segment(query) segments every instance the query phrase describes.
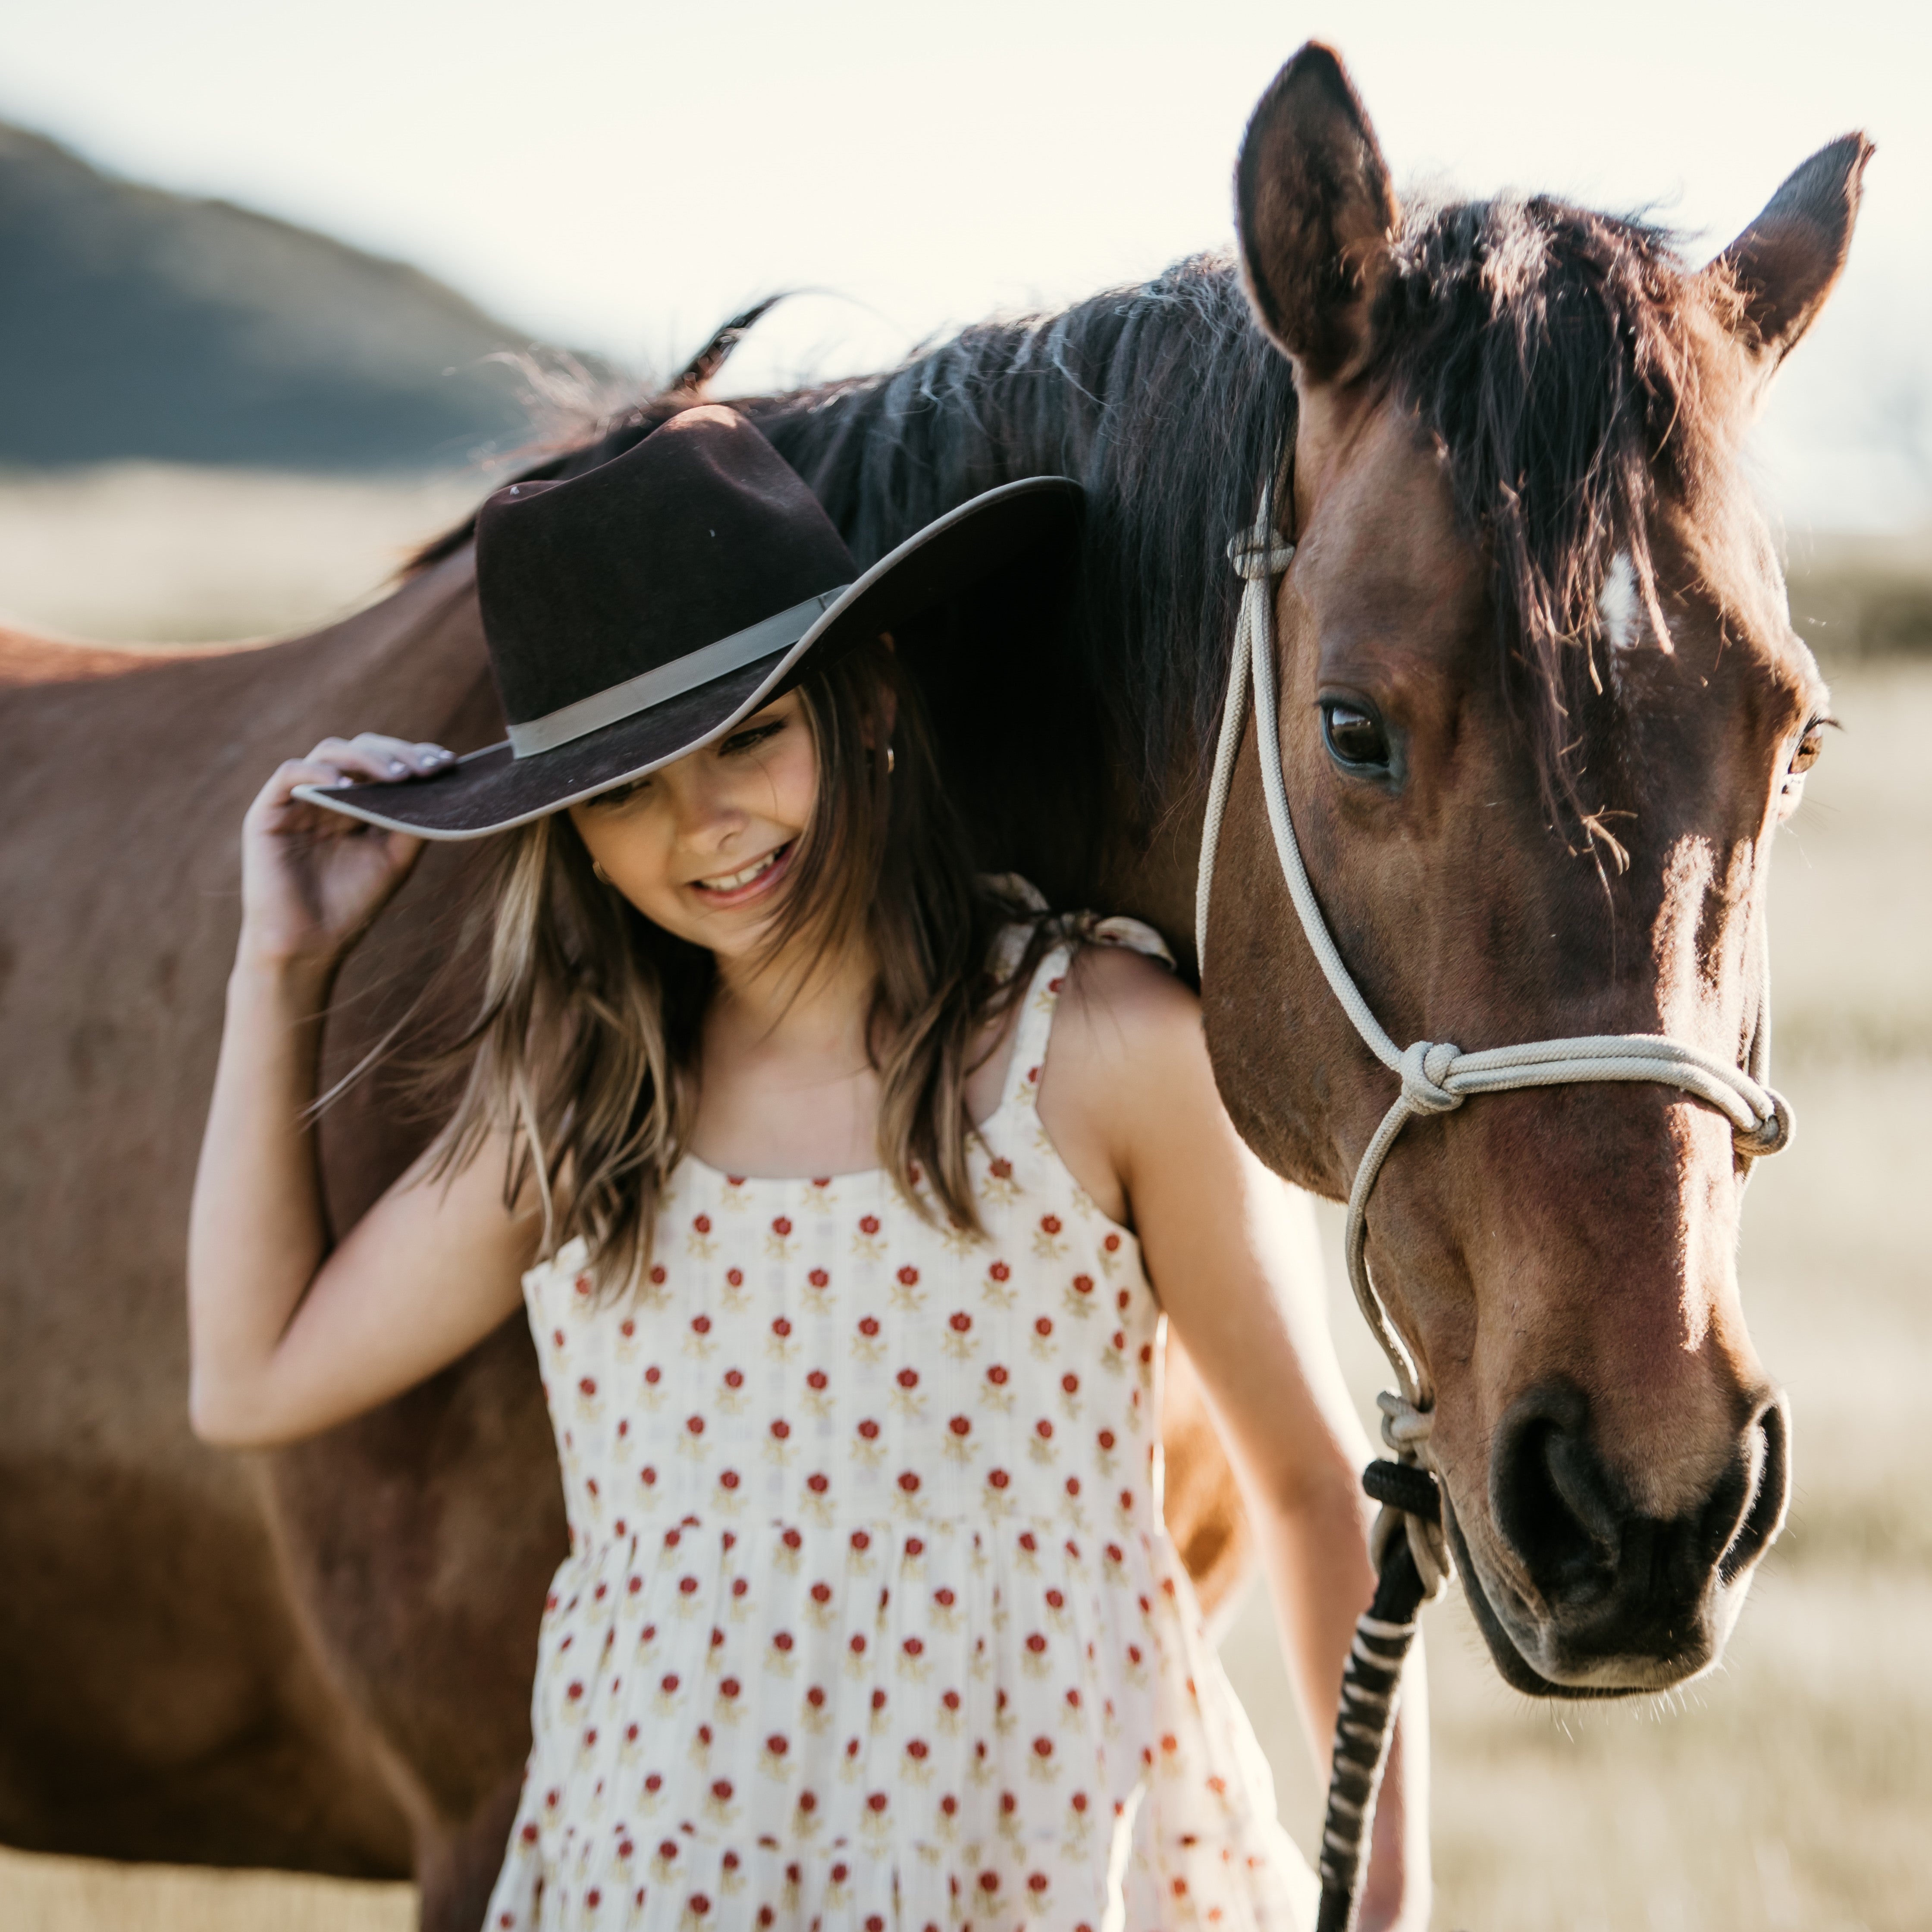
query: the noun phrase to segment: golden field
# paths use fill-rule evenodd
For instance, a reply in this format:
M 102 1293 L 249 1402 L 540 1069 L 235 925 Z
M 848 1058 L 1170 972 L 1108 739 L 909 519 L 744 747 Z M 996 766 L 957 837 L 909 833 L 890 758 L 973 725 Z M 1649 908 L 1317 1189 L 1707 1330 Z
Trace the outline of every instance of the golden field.
M 1916 1466 L 1924 1389 L 1932 1381 L 1932 1296 L 1923 1228 L 1932 1161 L 1922 1120 L 1932 1079 L 1932 542 L 1795 547 L 1793 604 L 1832 671 L 1840 722 L 1778 858 L 1774 886 L 1775 1078 L 1798 1108 L 1798 1140 L 1751 1184 L 1742 1258 L 1754 1336 L 1792 1401 L 1796 1486 L 1790 1529 L 1766 1561 L 1720 1671 L 1669 1699 L 1610 1706 L 1540 1706 L 1502 1687 L 1456 1597 L 1430 1612 L 1438 1927 L 1487 1932 L 1917 1932 L 1932 1922 L 1932 1497 Z M 0 478 L 0 619 L 80 636 L 153 639 L 258 634 L 319 621 L 361 601 L 407 548 L 475 500 L 476 479 L 370 484 L 124 469 L 48 482 Z M 0 1927 L 31 1932 L 403 1932 L 413 1923 L 410 1888 L 0 1855 Z M 1223 1652 L 1275 1766 L 1283 1817 L 1305 1844 L 1314 1838 L 1320 1800 L 1258 1593 L 1238 1616 Z M 1385 1371 L 1350 1305 L 1338 1263 L 1339 1214 L 1322 1209 L 1337 1347 L 1366 1418 Z

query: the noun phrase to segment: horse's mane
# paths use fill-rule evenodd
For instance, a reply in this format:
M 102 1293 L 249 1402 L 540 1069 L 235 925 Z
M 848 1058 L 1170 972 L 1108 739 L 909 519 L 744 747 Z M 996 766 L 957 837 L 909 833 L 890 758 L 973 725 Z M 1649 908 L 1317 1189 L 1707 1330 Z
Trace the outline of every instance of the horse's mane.
M 1231 255 L 1190 257 L 1145 284 L 1106 292 L 1055 312 L 975 325 L 884 374 L 741 403 L 821 496 L 862 566 L 950 507 L 1005 480 L 1048 472 L 1072 475 L 1088 490 L 1087 550 L 1072 643 L 1084 688 L 1106 718 L 1112 747 L 1147 797 L 1164 785 L 1175 759 L 1209 741 L 1223 689 L 1238 588 L 1222 547 L 1252 516 L 1262 476 L 1292 443 L 1296 401 L 1289 367 L 1252 321 Z M 1665 230 L 1540 197 L 1425 207 L 1406 218 L 1373 314 L 1367 372 L 1445 448 L 1457 512 L 1491 564 L 1501 675 L 1523 714 L 1544 795 L 1588 818 L 1578 790 L 1587 711 L 1602 706 L 1591 655 L 1598 597 L 1615 555 L 1624 552 L 1659 628 L 1646 530 L 1659 488 L 1688 493 L 1705 470 L 1725 415 L 1705 394 L 1698 344 L 1712 314 Z M 617 454 L 699 393 L 682 382 L 607 424 L 598 437 L 532 474 L 568 475 Z M 718 342 L 742 331 L 736 317 L 698 359 L 710 373 Z M 429 548 L 424 562 L 460 544 L 466 528 Z

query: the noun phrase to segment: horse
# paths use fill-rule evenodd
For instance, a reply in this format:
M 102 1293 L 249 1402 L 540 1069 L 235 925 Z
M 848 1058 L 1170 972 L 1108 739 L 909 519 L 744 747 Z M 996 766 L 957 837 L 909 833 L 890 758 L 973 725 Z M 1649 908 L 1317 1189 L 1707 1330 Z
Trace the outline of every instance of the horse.
M 1372 1007 L 1399 1036 L 1484 1046 L 1588 1031 L 1665 1031 L 1735 1062 L 1763 1029 L 1759 974 L 1771 832 L 1800 789 L 1825 700 L 1737 456 L 1756 398 L 1843 272 L 1869 144 L 1852 136 L 1808 160 L 1713 264 L 1693 270 L 1658 230 L 1543 197 L 1399 206 L 1369 119 L 1336 56 L 1311 44 L 1286 65 L 1255 110 L 1235 174 L 1238 247 L 1043 316 L 980 325 L 882 374 L 741 403 L 823 499 L 862 564 L 977 490 L 1045 471 L 1078 477 L 1089 496 L 1072 602 L 950 609 L 901 639 L 988 868 L 1026 872 L 1057 902 L 1133 913 L 1160 928 L 1191 972 L 1195 860 L 1240 586 L 1225 552 L 1268 491 L 1293 563 L 1272 585 L 1283 782 L 1328 924 Z M 187 1200 L 237 915 L 234 826 L 262 772 L 327 729 L 370 724 L 466 747 L 501 736 L 476 616 L 468 526 L 431 544 L 383 602 L 311 638 L 248 648 L 125 652 L 0 637 L 0 1057 L 7 1241 L 0 1244 L 0 1545 L 13 1582 L 0 1634 L 10 1689 L 0 1726 L 0 1837 L 25 1848 L 418 1878 L 428 1928 L 476 1926 L 514 1805 L 538 1612 L 565 1537 L 554 1456 L 527 1334 L 516 1321 L 422 1388 L 309 1444 L 247 1459 L 202 1450 L 187 1430 L 182 1280 Z M 1653 1692 L 1711 1667 L 1783 1516 L 1790 1480 L 1787 1421 L 1742 1318 L 1732 1240 L 1747 1163 L 1721 1116 L 1671 1088 L 1640 1085 L 1508 1093 L 1414 1121 L 1388 1158 L 1369 1220 L 1368 1264 L 1429 1400 L 1456 1562 L 1492 1658 L 1509 1682 L 1552 1698 Z M 1222 824 L 1202 998 L 1208 1047 L 1232 1117 L 1270 1168 L 1321 1195 L 1342 1195 L 1391 1096 L 1303 939 L 1275 859 L 1250 719 Z M 322 1048 L 326 1085 L 386 1038 L 457 939 L 476 854 L 435 848 L 344 972 Z M 1169 1519 L 1210 1602 L 1244 1567 L 1238 1511 L 1207 1415 L 1175 1361 L 1167 1419 Z M 386 1065 L 322 1116 L 320 1158 L 332 1226 L 358 1215 L 434 1128 Z M 609 458 L 704 392 L 722 346 L 676 384 L 530 472 L 562 476 Z

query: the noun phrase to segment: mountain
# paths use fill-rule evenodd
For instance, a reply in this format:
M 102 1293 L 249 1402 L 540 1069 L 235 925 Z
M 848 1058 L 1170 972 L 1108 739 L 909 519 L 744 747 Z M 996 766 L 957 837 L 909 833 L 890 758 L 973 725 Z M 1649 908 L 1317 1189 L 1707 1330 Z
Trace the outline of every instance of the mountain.
M 526 427 L 514 370 L 481 359 L 525 338 L 420 272 L 226 202 L 183 197 L 110 176 L 48 139 L 0 123 L 0 465 L 50 466 L 126 458 L 324 471 L 424 466 L 462 460 L 478 443 L 520 439 Z

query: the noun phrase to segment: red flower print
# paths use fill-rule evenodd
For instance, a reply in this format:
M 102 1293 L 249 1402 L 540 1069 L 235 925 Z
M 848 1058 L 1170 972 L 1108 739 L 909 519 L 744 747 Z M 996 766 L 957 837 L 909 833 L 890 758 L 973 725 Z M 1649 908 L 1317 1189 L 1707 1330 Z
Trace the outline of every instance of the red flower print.
M 861 1232 L 868 1236 L 877 1235 L 880 1225 L 878 1217 L 869 1214 L 862 1217 L 858 1223 Z
M 990 1870 L 980 1874 L 979 1881 L 981 1888 L 990 1896 L 998 1890 L 1000 1882 L 998 1873 Z
M 640 1480 L 647 1488 L 654 1486 L 656 1480 L 656 1472 L 652 1466 L 646 1466 L 640 1471 Z
M 580 1700 L 584 1694 L 586 1686 L 580 1682 L 572 1682 L 568 1687 L 566 1694 L 567 1700 L 574 1702 Z
M 1066 1492 L 1070 1496 L 1077 1498 L 1082 1491 L 1079 1478 L 1076 1476 L 1067 1478 L 1065 1485 Z
M 644 1781 L 644 1789 L 648 1794 L 656 1794 L 662 1787 L 663 1781 L 662 1774 L 653 1772 L 647 1775 Z
M 1064 1391 L 1070 1396 L 1077 1394 L 1079 1386 L 1079 1381 L 1077 1374 L 1070 1372 L 1063 1376 L 1061 1384 Z
M 566 1339 L 564 1333 L 560 1328 L 553 1330 L 552 1340 L 554 1346 L 560 1349 L 564 1348 Z
M 1084 1274 L 1080 1274 L 1073 1278 L 1072 1285 L 1076 1292 L 1084 1295 L 1090 1294 L 1093 1292 L 1094 1285 L 1091 1277 Z
M 726 1386 L 734 1390 L 742 1387 L 744 1379 L 742 1370 L 733 1367 L 726 1372 L 723 1378 Z
M 644 1379 L 647 1386 L 656 1386 L 661 1379 L 662 1372 L 658 1365 L 652 1364 L 646 1369 Z
M 830 1586 L 822 1580 L 812 1586 L 811 1595 L 814 1601 L 822 1605 L 830 1601 L 832 1594 Z
M 943 1694 L 942 1702 L 947 1710 L 956 1712 L 959 1709 L 961 1703 L 960 1695 L 956 1690 L 950 1689 Z
M 694 1332 L 701 1336 L 710 1334 L 712 1325 L 710 1318 L 706 1315 L 700 1313 L 693 1318 L 690 1324 Z
M 801 1546 L 802 1538 L 800 1532 L 796 1528 L 788 1528 L 782 1534 L 782 1540 L 786 1548 L 796 1552 Z
M 592 1397 L 596 1395 L 597 1385 L 594 1378 L 586 1376 L 580 1378 L 579 1387 L 580 1393 L 586 1397 Z
M 771 1325 L 774 1334 L 782 1339 L 789 1336 L 792 1331 L 792 1325 L 786 1318 L 781 1316 L 774 1319 Z
M 828 1378 L 825 1372 L 821 1370 L 814 1370 L 808 1373 L 806 1378 L 808 1385 L 815 1391 L 821 1391 L 827 1386 Z
M 781 1756 L 785 1755 L 788 1750 L 788 1741 L 784 1735 L 776 1732 L 770 1735 L 766 1740 L 766 1749 L 772 1755 Z
M 728 1699 L 735 1699 L 740 1693 L 742 1687 L 739 1680 L 735 1676 L 728 1676 L 722 1680 L 718 1687 L 721 1696 Z
M 994 1281 L 1004 1283 L 1010 1278 L 1010 1267 L 1002 1260 L 996 1260 L 989 1266 L 988 1274 Z
M 806 1693 L 806 1700 L 814 1709 L 823 1708 L 826 1699 L 826 1694 L 822 1687 L 815 1685 L 810 1688 Z
M 923 1641 L 915 1634 L 904 1639 L 902 1648 L 908 1657 L 916 1659 L 923 1654 Z
M 916 1558 L 923 1554 L 923 1543 L 919 1538 L 908 1538 L 904 1546 L 908 1557 Z
M 742 1269 L 734 1267 L 727 1270 L 726 1279 L 728 1283 L 734 1289 L 742 1286 L 744 1277 Z
M 1042 1634 L 1034 1633 L 1028 1635 L 1025 1640 L 1026 1647 L 1029 1652 L 1036 1655 L 1044 1653 L 1047 1647 L 1047 1641 Z
M 920 1378 L 916 1371 L 908 1366 L 898 1372 L 896 1380 L 902 1388 L 910 1390 L 918 1386 Z
M 1130 1490 L 1123 1490 L 1120 1493 L 1120 1507 L 1124 1510 L 1130 1510 L 1132 1507 L 1132 1492 Z
M 734 1599 L 742 1599 L 748 1592 L 749 1586 L 748 1580 L 742 1576 L 734 1580 L 731 1586 L 731 1594 Z
M 851 1546 L 856 1550 L 862 1552 L 868 1549 L 871 1539 L 868 1532 L 862 1528 L 853 1531 L 850 1540 Z
M 1046 1592 L 1046 1600 L 1051 1608 L 1058 1610 L 1064 1606 L 1064 1594 L 1057 1588 L 1052 1588 Z
M 955 1436 L 963 1438 L 969 1433 L 972 1425 L 969 1418 L 962 1414 L 955 1416 L 950 1420 L 949 1428 Z
M 1036 1334 L 1043 1337 L 1049 1336 L 1054 1330 L 1051 1318 L 1042 1316 L 1036 1320 L 1034 1325 Z
M 661 1690 L 665 1696 L 674 1695 L 678 1689 L 680 1680 L 676 1672 L 670 1672 L 664 1675 L 661 1681 Z
M 650 1278 L 653 1286 L 662 1286 L 668 1278 L 666 1269 L 660 1264 L 653 1266 L 650 1271 Z
M 789 1653 L 794 1646 L 794 1640 L 789 1632 L 782 1630 L 775 1634 L 772 1640 L 774 1647 L 782 1653 Z
M 868 1337 L 876 1336 L 879 1332 L 880 1324 L 876 1317 L 868 1316 L 860 1318 L 858 1325 L 860 1333 Z
M 719 1479 L 721 1486 L 728 1491 L 735 1490 L 740 1485 L 740 1477 L 736 1472 L 728 1469 L 722 1473 Z
M 897 1272 L 897 1279 L 902 1286 L 910 1286 L 916 1284 L 920 1279 L 919 1271 L 916 1267 L 907 1265 L 900 1267 Z
M 1049 1214 L 1041 1217 L 1040 1226 L 1043 1232 L 1049 1235 L 1057 1235 L 1061 1230 L 1062 1224 L 1057 1216 Z
M 989 1366 L 987 1374 L 988 1381 L 997 1387 L 1004 1387 L 1009 1378 L 1009 1371 L 1002 1365 L 996 1364 Z
M 924 1740 L 916 1738 L 908 1741 L 906 1753 L 916 1762 L 923 1762 L 929 1754 L 929 1748 Z
M 949 1587 L 941 1587 L 934 1592 L 935 1600 L 943 1607 L 950 1608 L 956 1601 L 955 1592 Z
M 788 1217 L 780 1216 L 774 1218 L 770 1224 L 773 1233 L 782 1238 L 789 1236 L 792 1231 L 793 1225 Z
M 1097 1440 L 1099 1446 L 1103 1451 L 1111 1451 L 1115 1445 L 1116 1437 L 1111 1430 L 1103 1429 L 1098 1432 Z
M 995 1156 L 989 1164 L 989 1172 L 994 1178 L 1003 1180 L 1010 1178 L 1012 1171 L 1010 1160 L 1003 1156 Z
M 814 1495 L 824 1495 L 829 1486 L 829 1478 L 823 1473 L 814 1473 L 807 1478 L 807 1487 Z M 788 1532 L 788 1536 L 795 1536 L 796 1532 Z M 796 1547 L 796 1542 L 788 1546 Z
M 962 1334 L 968 1333 L 972 1327 L 972 1318 L 969 1314 L 962 1311 L 956 1312 L 949 1318 L 949 1325 L 954 1332 Z
M 815 1810 L 818 1802 L 814 1794 L 808 1790 L 801 1792 L 798 1802 L 798 1809 L 808 1814 Z
M 990 1485 L 996 1490 L 1004 1490 L 1009 1485 L 1010 1479 L 1007 1472 L 1003 1469 L 996 1468 L 989 1472 L 988 1480 Z
M 941 1798 L 940 1807 L 943 1814 L 950 1817 L 956 1814 L 958 1808 L 958 1801 L 956 1796 L 949 1793 Z
M 1052 1739 L 1042 1735 L 1034 1740 L 1033 1748 L 1036 1756 L 1044 1760 L 1052 1756 L 1054 1749 Z
M 629 1340 L 635 1335 L 635 1323 L 634 1319 L 627 1317 L 620 1325 L 620 1332 L 624 1339 Z
M 698 1587 L 698 1580 L 694 1576 L 687 1576 L 680 1579 L 679 1587 L 680 1593 L 688 1595 L 695 1593 Z
M 862 1633 L 855 1633 L 850 1640 L 849 1647 L 854 1656 L 862 1656 L 867 1647 L 867 1640 Z
M 916 1473 L 908 1471 L 902 1473 L 898 1479 L 898 1486 L 903 1492 L 909 1495 L 916 1492 L 921 1486 L 921 1479 Z
M 1120 1238 L 1118 1232 L 1110 1232 L 1104 1238 L 1102 1246 L 1106 1251 L 1110 1253 L 1118 1252 L 1120 1244 Z
M 771 1435 L 776 1439 L 782 1442 L 788 1438 L 790 1432 L 790 1426 L 787 1420 L 782 1418 L 774 1419 L 770 1426 Z
M 700 1235 L 707 1234 L 712 1231 L 712 1223 L 708 1216 L 701 1213 L 694 1216 L 693 1225 L 694 1231 Z
M 1050 1420 L 1042 1418 L 1036 1423 L 1036 1432 L 1039 1437 L 1043 1440 L 1050 1439 L 1054 1433 L 1053 1426 Z
M 888 1803 L 887 1794 L 883 1792 L 874 1792 L 868 1796 L 866 1801 L 868 1808 L 876 1814 L 883 1813 L 887 1808 Z
M 875 1439 L 879 1433 L 879 1426 L 875 1420 L 868 1418 L 861 1420 L 857 1425 L 857 1432 L 862 1438 L 869 1441 Z
M 688 1432 L 694 1436 L 700 1436 L 704 1432 L 705 1423 L 701 1414 L 694 1414 L 687 1419 L 686 1426 Z
M 820 1268 L 811 1270 L 808 1277 L 810 1285 L 817 1288 L 824 1288 L 829 1283 L 829 1271 Z

